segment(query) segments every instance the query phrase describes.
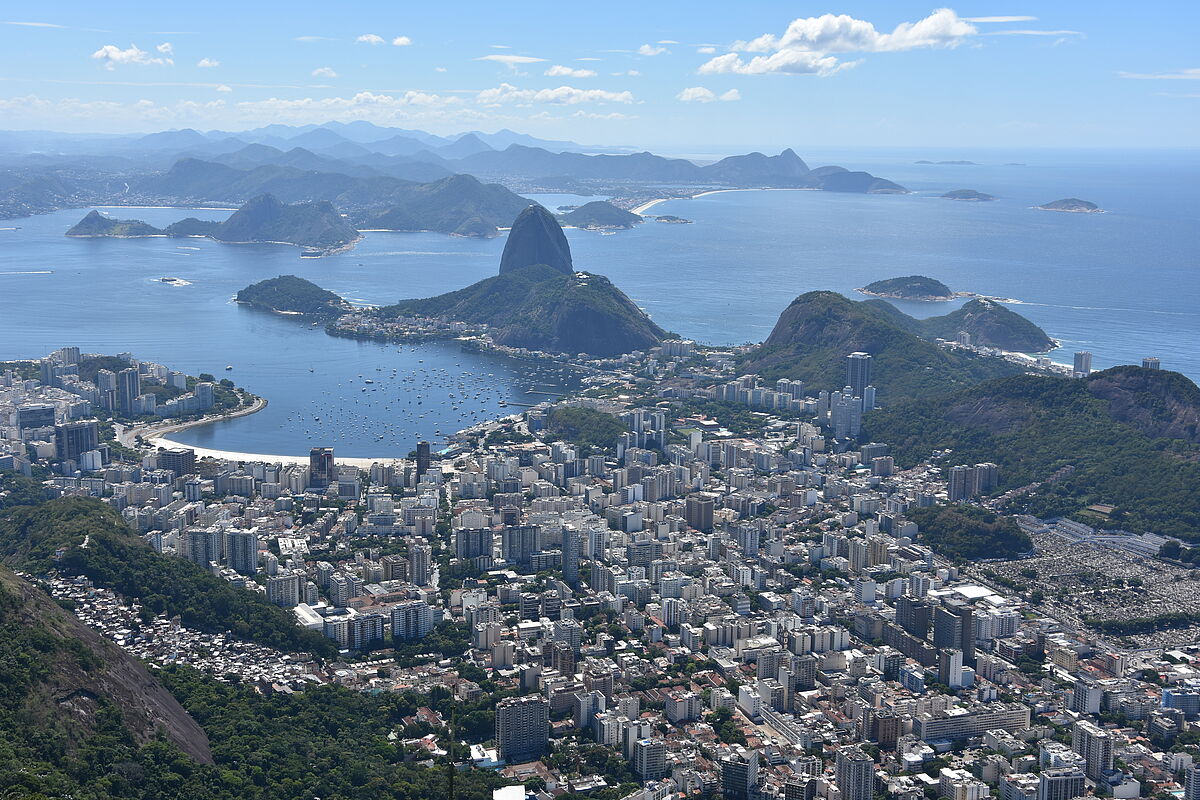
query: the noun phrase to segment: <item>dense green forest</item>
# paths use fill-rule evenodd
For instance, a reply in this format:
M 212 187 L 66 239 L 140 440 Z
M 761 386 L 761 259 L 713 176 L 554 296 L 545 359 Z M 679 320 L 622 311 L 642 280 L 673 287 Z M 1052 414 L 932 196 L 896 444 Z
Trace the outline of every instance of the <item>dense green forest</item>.
M 1109 391 L 1108 383 L 1140 379 L 1147 370 L 1123 367 L 1095 374 L 1088 380 L 1023 375 L 1002 379 L 940 397 L 900 403 L 868 415 L 864 421 L 864 439 L 889 443 L 899 465 L 911 466 L 938 450 L 950 449 L 952 463 L 997 462 L 1002 490 L 1042 481 L 1063 466 L 1074 465 L 1074 474 L 1018 501 L 1017 508 L 1044 517 L 1071 515 L 1099 502 L 1117 507 L 1103 524 L 1139 532 L 1148 530 L 1189 540 L 1200 539 L 1200 505 L 1196 501 L 1196 487 L 1200 485 L 1200 449 L 1185 439 L 1154 434 L 1172 430 L 1164 415 L 1138 398 L 1146 392 L 1119 394 Z M 1173 373 L 1161 372 L 1151 379 L 1164 384 L 1177 382 Z M 1089 388 L 1103 387 L 1114 399 L 1097 396 Z M 1138 427 L 1122 419 L 1142 420 L 1140 412 L 1148 414 Z M 1131 403 L 1133 409 L 1115 405 L 1116 401 Z M 1119 418 L 1111 410 L 1121 408 Z
M 969 506 L 943 506 L 911 509 L 904 515 L 919 526 L 919 541 L 939 553 L 955 559 L 1013 558 L 1032 549 L 1032 542 L 1011 517 L 1000 516 L 980 508 Z
M 617 440 L 627 429 L 620 419 L 610 414 L 582 407 L 568 406 L 558 406 L 549 410 L 546 415 L 546 431 L 550 439 L 562 439 L 589 451 L 593 449 L 608 453 L 615 452 Z
M 78 497 L 50 501 L 38 506 L 12 506 L 0 514 L 0 559 L 11 566 L 39 574 L 54 566 L 63 573 L 86 576 L 97 585 L 138 600 L 148 612 L 180 616 L 185 626 L 207 632 L 229 631 L 237 637 L 290 652 L 307 652 L 332 657 L 336 646 L 321 634 L 298 627 L 290 613 L 267 602 L 262 596 L 235 587 L 183 559 L 159 555 L 132 533 L 118 514 L 98 501 Z
M 346 310 L 347 305 L 341 297 L 305 279 L 292 275 L 283 275 L 252 284 L 239 291 L 236 297 L 237 302 L 272 311 L 289 312 L 312 315 L 322 315 L 339 314 Z

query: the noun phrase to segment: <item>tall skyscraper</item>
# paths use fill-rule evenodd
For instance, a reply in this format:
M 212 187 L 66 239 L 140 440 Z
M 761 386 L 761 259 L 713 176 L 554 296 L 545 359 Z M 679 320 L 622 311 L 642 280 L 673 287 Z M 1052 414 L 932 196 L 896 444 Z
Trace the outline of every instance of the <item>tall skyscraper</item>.
M 1105 772 L 1112 769 L 1114 761 L 1114 749 L 1113 736 L 1107 731 L 1084 718 L 1076 722 L 1072 728 L 1072 750 L 1084 757 L 1085 774 L 1094 780 L 1100 780 Z
M 507 763 L 516 764 L 537 760 L 546 752 L 549 735 L 549 702 L 541 695 L 529 695 L 502 700 L 496 705 L 495 720 L 495 736 L 499 757 Z
M 226 552 L 229 566 L 242 575 L 253 575 L 257 572 L 258 556 L 258 543 L 257 534 L 248 530 L 229 530 L 226 535 Z
M 1076 377 L 1086 377 L 1092 370 L 1092 353 L 1088 351 L 1079 351 L 1074 354 L 1073 367 L 1073 372 Z
M 57 457 L 62 460 L 68 460 L 79 461 L 82 454 L 98 448 L 98 423 L 94 420 L 83 420 L 74 422 L 69 422 L 55 426 L 55 440 Z
M 870 354 L 863 352 L 853 352 L 847 358 L 847 379 L 846 384 L 852 388 L 855 396 L 860 398 L 864 396 L 866 387 L 871 384 L 871 370 L 872 358 Z
M 417 543 L 412 543 L 409 548 L 409 573 L 411 582 L 418 586 L 425 586 L 429 584 L 431 572 L 432 549 L 430 545 Z
M 582 532 L 570 526 L 563 528 L 562 537 L 562 570 L 564 582 L 573 588 L 577 588 L 579 583 L 579 567 L 582 545 Z
M 540 528 L 535 525 L 515 525 L 505 527 L 501 533 L 502 555 L 504 560 L 510 563 L 522 566 L 528 566 L 534 553 L 540 551 Z
M 685 503 L 685 519 L 690 527 L 703 532 L 712 532 L 714 524 L 714 513 L 715 503 L 712 497 L 696 494 L 687 496 Z
M 157 453 L 158 468 L 170 470 L 178 477 L 195 473 L 195 451 L 189 448 L 161 448 Z
M 309 464 L 310 472 L 309 486 L 312 488 L 321 489 L 327 488 L 336 476 L 333 448 L 325 447 L 315 447 L 310 450 L 310 460 Z
M 1194 764 L 1187 768 L 1185 774 L 1185 787 L 1184 800 L 1200 800 L 1200 765 Z
M 1073 767 L 1061 768 L 1043 770 L 1039 777 L 1037 800 L 1070 800 L 1085 796 L 1085 775 Z
M 137 368 L 127 368 L 117 373 L 117 387 L 118 409 L 123 415 L 134 415 L 136 398 L 141 394 L 140 387 L 140 376 Z
M 836 784 L 841 794 L 842 800 L 871 800 L 874 794 L 875 765 L 871 757 L 857 746 L 845 746 L 838 750 L 836 758 Z
M 735 751 L 721 758 L 719 762 L 721 795 L 724 800 L 756 800 L 760 797 L 758 752 L 738 747 Z
M 431 464 L 431 458 L 430 445 L 428 441 L 418 441 L 416 451 L 416 477 L 418 482 L 430 468 Z

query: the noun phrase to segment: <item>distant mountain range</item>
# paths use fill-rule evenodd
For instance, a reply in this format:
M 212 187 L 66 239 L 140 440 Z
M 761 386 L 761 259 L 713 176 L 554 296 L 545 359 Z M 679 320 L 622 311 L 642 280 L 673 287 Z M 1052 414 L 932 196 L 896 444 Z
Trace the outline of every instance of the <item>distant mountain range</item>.
M 510 205 L 428 219 L 406 206 L 405 185 L 437 182 L 458 175 L 473 175 L 525 191 L 564 191 L 626 197 L 667 192 L 689 194 L 708 188 L 805 188 L 854 193 L 905 193 L 903 186 L 868 173 L 835 166 L 810 167 L 790 148 L 774 156 L 753 152 L 707 164 L 618 148 L 595 148 L 564 141 L 543 140 L 506 130 L 490 134 L 474 131 L 451 137 L 358 122 L 293 127 L 274 125 L 243 132 L 176 130 L 137 136 L 96 136 L 34 132 L 0 132 L 0 219 L 88 205 L 193 204 L 200 202 L 240 203 L 267 192 L 286 202 L 329 201 L 361 225 L 399 205 L 397 229 L 485 234 L 498 224 L 488 219 L 510 217 Z

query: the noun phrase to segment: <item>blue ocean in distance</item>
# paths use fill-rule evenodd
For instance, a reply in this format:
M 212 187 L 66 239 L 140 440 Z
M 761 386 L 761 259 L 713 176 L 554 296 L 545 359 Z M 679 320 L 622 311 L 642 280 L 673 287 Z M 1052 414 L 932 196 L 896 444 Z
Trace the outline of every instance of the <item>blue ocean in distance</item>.
M 576 267 L 607 275 L 668 330 L 717 346 L 763 340 L 789 301 L 805 291 L 828 288 L 858 299 L 853 289 L 880 278 L 919 273 L 939 278 L 955 289 L 1015 299 L 1015 308 L 1064 344 L 1054 359 L 1067 362 L 1075 349 L 1091 349 L 1097 368 L 1159 356 L 1164 366 L 1200 380 L 1200 282 L 1196 275 L 1200 238 L 1200 157 L 1195 153 L 925 151 L 801 153 L 811 165 L 838 163 L 895 180 L 915 192 L 904 196 L 865 196 L 803 191 L 728 192 L 658 204 L 647 214 L 675 214 L 695 221 L 692 225 L 647 224 L 611 235 L 568 230 Z M 353 251 L 320 259 L 300 259 L 296 248 L 273 245 L 224 245 L 204 239 L 73 240 L 62 236 L 87 210 L 75 209 L 0 224 L 0 358 L 32 358 L 69 343 L 97 353 L 126 351 L 194 374 L 203 371 L 230 377 L 271 402 L 258 414 L 177 434 L 179 442 L 240 452 L 298 455 L 315 445 L 332 445 L 344 457 L 404 456 L 419 438 L 435 439 L 479 419 L 502 415 L 576 387 L 579 378 L 547 364 L 463 352 L 452 342 L 402 346 L 329 337 L 318 327 L 238 306 L 230 298 L 249 283 L 282 274 L 298 274 L 357 302 L 378 304 L 450 291 L 496 273 L 504 239 L 462 239 L 428 233 L 368 233 Z M 105 212 L 162 226 L 188 215 L 221 220 L 229 211 L 121 208 Z M 1031 208 L 1065 196 L 1095 201 L 1105 214 L 1062 214 Z M 991 203 L 954 202 L 937 196 L 962 187 L 997 195 Z M 946 313 L 956 304 L 897 304 L 916 316 Z M 587 201 L 574 195 L 535 196 L 550 207 Z M 915 165 L 917 160 L 970 159 L 979 166 Z M 180 277 L 192 285 L 176 287 L 159 282 L 162 276 Z

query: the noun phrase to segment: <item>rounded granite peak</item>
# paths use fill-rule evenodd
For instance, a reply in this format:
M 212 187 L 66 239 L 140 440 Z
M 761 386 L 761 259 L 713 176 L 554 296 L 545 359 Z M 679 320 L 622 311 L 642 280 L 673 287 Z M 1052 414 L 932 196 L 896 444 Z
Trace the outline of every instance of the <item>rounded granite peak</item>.
M 503 274 L 534 264 L 544 264 L 561 273 L 569 274 L 574 272 L 570 248 L 561 226 L 552 213 L 539 204 L 532 204 L 520 212 L 512 226 L 503 251 L 499 272 Z

